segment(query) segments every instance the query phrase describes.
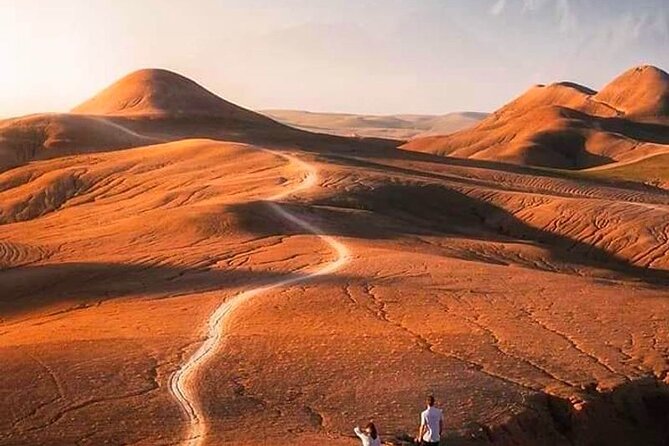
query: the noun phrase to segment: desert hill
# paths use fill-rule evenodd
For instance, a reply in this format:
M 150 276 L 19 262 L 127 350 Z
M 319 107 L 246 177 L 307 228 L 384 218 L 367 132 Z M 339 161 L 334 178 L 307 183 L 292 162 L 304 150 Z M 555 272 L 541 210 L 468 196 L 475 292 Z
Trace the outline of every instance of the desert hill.
M 0 172 L 9 168 L 20 165 L 34 159 L 45 159 L 73 154 L 134 147 L 151 143 L 153 138 L 143 136 L 115 123 L 111 120 L 91 116 L 67 114 L 39 114 L 0 121 Z
M 669 96 L 669 75 L 656 67 L 642 66 L 628 71 L 605 87 L 600 93 L 577 84 L 566 82 L 536 86 L 492 114 L 474 127 L 446 136 L 437 136 L 415 139 L 404 145 L 406 149 L 464 158 L 481 159 L 556 168 L 578 169 L 619 161 L 624 161 L 664 150 L 662 146 L 669 143 L 669 129 L 666 103 Z
M 267 123 L 268 119 L 261 115 L 245 109 L 222 99 L 190 79 L 170 71 L 159 69 L 144 69 L 132 73 L 115 82 L 95 96 L 74 108 L 72 112 L 77 114 L 123 116 L 152 115 L 166 117 L 195 116 L 220 117 L 242 121 Z
M 0 121 L 0 171 L 19 165 L 34 159 L 45 159 L 60 156 L 136 147 L 162 141 L 170 141 L 192 136 L 207 136 L 224 132 L 238 132 L 241 138 L 247 133 L 285 132 L 291 130 L 266 117 L 223 100 L 194 82 L 178 74 L 158 69 L 145 69 L 127 75 L 84 103 L 74 108 L 71 113 L 51 114 L 39 114 Z
M 233 104 L 208 91 L 193 81 L 175 73 L 159 69 L 144 69 L 127 75 L 68 113 L 56 114 L 39 114 L 0 121 L 0 171 L 15 167 L 35 159 L 44 159 L 67 155 L 122 149 L 155 143 L 175 141 L 187 138 L 212 138 L 238 142 L 268 142 L 290 146 L 298 145 L 316 150 L 323 146 L 337 145 L 344 148 L 355 144 L 355 140 L 327 135 L 317 135 L 283 125 L 263 115 Z M 396 145 L 391 141 L 378 141 L 382 145 Z
M 324 113 L 295 110 L 265 110 L 265 114 L 278 121 L 290 126 L 309 131 L 344 136 L 356 136 L 387 138 L 406 140 L 419 136 L 442 135 L 473 126 L 488 115 L 484 113 L 470 112 L 461 112 L 438 115 L 403 114 L 399 115 L 369 115 L 338 113 Z
M 593 97 L 598 101 L 608 104 L 626 116 L 635 118 L 648 119 L 669 117 L 669 74 L 656 67 L 645 65 L 628 70 L 614 80 Z

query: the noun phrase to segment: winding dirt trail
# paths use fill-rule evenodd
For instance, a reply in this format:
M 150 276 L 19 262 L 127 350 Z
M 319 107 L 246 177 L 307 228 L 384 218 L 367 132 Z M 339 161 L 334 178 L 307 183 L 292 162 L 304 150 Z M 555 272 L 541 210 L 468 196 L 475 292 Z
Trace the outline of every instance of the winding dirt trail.
M 281 192 L 268 198 L 268 205 L 276 214 L 315 235 L 329 245 L 336 253 L 335 259 L 323 265 L 313 272 L 242 292 L 226 300 L 212 313 L 207 322 L 207 333 L 205 341 L 191 357 L 179 367 L 170 380 L 169 390 L 187 415 L 189 423 L 189 432 L 182 444 L 189 446 L 198 446 L 204 443 L 207 429 L 206 416 L 196 397 L 194 379 L 197 373 L 218 350 L 225 336 L 226 325 L 237 309 L 250 299 L 270 290 L 305 281 L 315 277 L 332 273 L 344 266 L 349 260 L 349 251 L 346 246 L 332 237 L 325 235 L 321 229 L 284 209 L 277 201 L 314 186 L 318 181 L 317 168 L 293 156 L 266 149 L 261 149 L 297 165 L 307 172 L 300 182 L 293 188 Z

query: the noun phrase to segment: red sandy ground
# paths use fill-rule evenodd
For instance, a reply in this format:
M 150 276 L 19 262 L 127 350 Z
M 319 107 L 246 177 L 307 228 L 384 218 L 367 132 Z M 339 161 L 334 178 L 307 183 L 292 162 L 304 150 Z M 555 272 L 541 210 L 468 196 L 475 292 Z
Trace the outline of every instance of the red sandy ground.
M 319 184 L 284 201 L 283 207 L 349 246 L 351 261 L 334 274 L 260 294 L 234 313 L 223 344 L 197 377 L 198 397 L 207 413 L 208 433 L 205 444 L 245 444 L 355 445 L 351 427 L 374 418 L 385 441 L 398 442 L 414 434 L 425 394 L 432 392 L 445 412 L 448 444 L 633 444 L 665 444 L 669 345 L 669 195 L 664 189 L 563 178 L 556 174 L 482 161 L 451 159 L 376 146 L 363 141 L 345 143 L 310 138 L 297 143 L 255 143 L 294 155 L 319 169 Z M 275 214 L 263 201 L 304 177 L 301 167 L 251 145 L 200 139 L 189 140 L 116 151 L 77 154 L 33 161 L 0 174 L 0 444 L 123 444 L 156 445 L 181 444 L 187 431 L 186 419 L 169 390 L 168 379 L 201 343 L 209 314 L 222 302 L 243 290 L 306 274 L 335 257 L 323 240 Z

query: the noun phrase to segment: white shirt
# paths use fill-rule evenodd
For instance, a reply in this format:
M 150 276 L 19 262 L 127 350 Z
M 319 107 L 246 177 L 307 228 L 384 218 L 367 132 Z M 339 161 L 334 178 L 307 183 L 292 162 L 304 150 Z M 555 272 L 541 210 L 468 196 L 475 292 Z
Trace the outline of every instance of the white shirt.
M 426 431 L 423 436 L 422 440 L 428 442 L 440 442 L 440 422 L 442 419 L 443 415 L 441 410 L 431 406 L 421 413 L 421 426 L 426 426 Z
M 362 442 L 362 446 L 381 446 L 381 442 L 380 437 L 378 434 L 376 439 L 372 439 L 367 433 L 362 431 L 359 427 L 355 427 L 354 430 L 355 434 L 360 438 Z

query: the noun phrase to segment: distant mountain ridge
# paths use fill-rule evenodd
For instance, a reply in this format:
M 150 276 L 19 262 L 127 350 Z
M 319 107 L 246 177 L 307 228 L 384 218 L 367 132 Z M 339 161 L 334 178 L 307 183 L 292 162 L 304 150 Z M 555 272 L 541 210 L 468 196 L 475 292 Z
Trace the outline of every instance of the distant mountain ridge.
M 387 115 L 372 115 L 341 113 L 312 112 L 299 110 L 266 110 L 262 112 L 272 118 L 287 125 L 313 132 L 326 133 L 343 136 L 356 136 L 390 138 L 405 140 L 418 136 L 424 136 L 450 133 L 474 125 L 486 117 L 488 113 L 468 112 L 459 112 L 440 115 L 405 114 Z

